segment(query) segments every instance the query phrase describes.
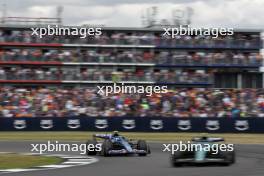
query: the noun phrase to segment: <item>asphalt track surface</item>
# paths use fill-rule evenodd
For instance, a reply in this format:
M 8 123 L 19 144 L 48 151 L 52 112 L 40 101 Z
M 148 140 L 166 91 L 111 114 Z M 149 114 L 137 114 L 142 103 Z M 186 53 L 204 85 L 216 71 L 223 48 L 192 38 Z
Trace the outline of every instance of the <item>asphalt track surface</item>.
M 80 166 L 69 168 L 50 170 L 26 172 L 0 174 L 0 175 L 15 176 L 86 176 L 173 176 L 177 175 L 184 176 L 264 176 L 264 145 L 236 145 L 237 156 L 237 160 L 236 164 L 229 166 L 206 165 L 200 166 L 186 166 L 178 168 L 173 168 L 169 162 L 169 153 L 162 152 L 162 144 L 154 144 L 150 144 L 152 152 L 150 156 L 144 157 L 130 156 L 132 157 L 102 157 L 98 156 L 99 161 L 90 165 Z M 30 144 L 35 142 L 0 142 L 0 152 L 30 152 Z M 73 152 L 71 153 L 67 152 L 68 155 L 75 155 L 79 153 Z

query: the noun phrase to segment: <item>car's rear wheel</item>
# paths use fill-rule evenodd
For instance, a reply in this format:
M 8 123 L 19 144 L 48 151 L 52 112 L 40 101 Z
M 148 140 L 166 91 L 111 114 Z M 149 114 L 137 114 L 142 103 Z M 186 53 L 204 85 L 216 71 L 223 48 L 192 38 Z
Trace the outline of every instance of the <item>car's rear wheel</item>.
M 235 163 L 235 151 L 229 151 L 231 152 L 226 152 L 225 155 L 225 163 L 224 161 L 223 165 L 228 166 Z
M 90 140 L 88 140 L 86 144 L 87 148 L 87 150 L 86 154 L 92 156 L 97 154 L 97 150 L 96 152 L 95 147 L 97 145 L 97 141 L 94 139 Z M 95 146 L 91 148 L 94 148 L 94 150 L 88 150 L 89 147 L 87 147 L 91 145 Z
M 235 151 L 231 151 L 233 152 L 229 152 L 228 157 L 229 162 L 230 164 L 234 164 L 235 162 Z
M 141 153 L 137 155 L 141 156 L 146 156 L 148 152 L 149 154 L 150 152 L 149 148 L 145 140 L 139 140 L 137 144 L 137 149 L 139 150 L 143 150 L 147 152 L 145 153 Z

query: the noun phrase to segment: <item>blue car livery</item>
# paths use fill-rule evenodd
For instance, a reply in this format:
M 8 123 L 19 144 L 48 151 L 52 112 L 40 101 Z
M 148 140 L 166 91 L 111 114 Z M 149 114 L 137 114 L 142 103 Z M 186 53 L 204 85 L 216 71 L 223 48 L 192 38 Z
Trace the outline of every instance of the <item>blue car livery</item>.
M 99 143 L 97 139 L 103 139 L 101 143 L 101 151 L 99 152 L 91 151 L 87 151 L 88 156 L 89 155 L 95 155 L 97 154 L 105 156 L 122 155 L 130 155 L 137 154 L 140 156 L 145 156 L 150 153 L 150 151 L 149 147 L 146 142 L 147 141 L 142 140 L 134 141 L 128 139 L 123 136 L 122 136 L 117 133 L 113 133 L 115 134 L 96 134 L 94 135 L 92 140 L 89 140 L 87 144 L 93 144 L 95 145 Z

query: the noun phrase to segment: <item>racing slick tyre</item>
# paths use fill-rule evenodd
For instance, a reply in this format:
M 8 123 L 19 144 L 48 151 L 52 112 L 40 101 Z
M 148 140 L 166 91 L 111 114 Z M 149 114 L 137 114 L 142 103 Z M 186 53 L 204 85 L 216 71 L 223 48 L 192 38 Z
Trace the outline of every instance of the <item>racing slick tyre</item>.
M 88 150 L 89 146 L 88 148 L 88 145 L 93 145 L 94 147 L 93 148 L 97 145 L 97 141 L 94 139 L 90 140 L 88 140 L 86 144 L 87 148 L 86 154 L 92 156 L 96 155 L 97 153 L 98 152 L 94 149 L 95 150 Z
M 113 146 L 112 142 L 108 139 L 104 141 L 102 145 L 102 152 L 103 156 L 108 157 L 106 156 L 110 156 L 109 152 L 112 148 Z
M 223 165 L 228 166 L 235 163 L 235 151 L 229 151 L 231 152 L 226 152 L 225 155 L 225 160 L 223 164 Z
M 141 156 L 146 156 L 148 152 L 149 154 L 150 152 L 149 148 L 145 140 L 138 140 L 137 145 L 137 149 L 139 150 L 143 150 L 147 152 L 145 153 L 141 153 L 137 155 Z
M 183 163 L 176 161 L 182 157 L 180 156 L 182 156 L 180 151 L 175 151 L 174 154 L 171 155 L 171 163 L 173 167 L 180 167 L 183 165 L 181 164 Z

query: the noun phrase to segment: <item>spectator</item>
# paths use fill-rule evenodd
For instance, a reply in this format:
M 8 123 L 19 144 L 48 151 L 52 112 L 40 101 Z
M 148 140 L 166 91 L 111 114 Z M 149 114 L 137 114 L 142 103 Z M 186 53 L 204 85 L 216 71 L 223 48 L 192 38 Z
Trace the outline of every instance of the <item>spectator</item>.
M 109 117 L 114 116 L 138 116 L 143 117 L 148 116 L 171 117 L 186 117 L 206 118 L 210 117 L 219 118 L 223 118 L 230 117 L 234 118 L 241 117 L 264 117 L 264 93 L 263 89 L 226 89 L 222 90 L 214 89 L 195 88 L 191 89 L 175 89 L 163 94 L 154 94 L 151 96 L 146 96 L 143 94 L 132 95 L 126 94 L 112 94 L 108 96 L 97 94 L 95 88 L 79 88 L 63 89 L 59 88 L 55 90 L 46 88 L 36 89 L 37 88 L 24 89 L 0 87 L 0 113 L 1 117 L 50 117 L 81 116 L 105 116 Z

